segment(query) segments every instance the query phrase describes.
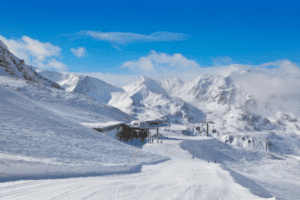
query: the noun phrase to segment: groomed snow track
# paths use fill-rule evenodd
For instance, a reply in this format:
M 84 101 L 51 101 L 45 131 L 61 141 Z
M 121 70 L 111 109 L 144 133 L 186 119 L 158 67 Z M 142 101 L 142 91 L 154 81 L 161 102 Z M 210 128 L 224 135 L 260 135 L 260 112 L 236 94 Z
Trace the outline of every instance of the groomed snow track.
M 191 154 L 187 151 L 180 148 L 180 142 L 183 140 L 179 138 L 165 138 L 163 144 L 145 144 L 142 149 L 144 151 L 151 151 L 163 155 L 169 156 L 171 160 L 153 165 L 144 165 L 140 172 L 128 174 L 111 175 L 103 176 L 57 179 L 33 180 L 24 180 L 12 182 L 0 183 L 0 199 L 7 199 L 66 199 L 113 199 L 118 200 L 131 199 L 147 200 L 154 199 L 205 199 L 209 200 L 220 199 L 224 200 L 229 199 L 234 199 L 238 200 L 247 199 L 251 200 L 268 198 L 273 199 L 270 194 L 254 184 L 252 190 L 252 194 L 249 189 L 244 187 L 237 183 L 231 175 L 229 171 L 223 169 L 221 164 L 206 161 L 196 158 L 193 159 Z M 244 182 L 251 181 L 246 178 L 241 176 Z M 253 194 L 253 190 L 257 190 L 257 195 Z

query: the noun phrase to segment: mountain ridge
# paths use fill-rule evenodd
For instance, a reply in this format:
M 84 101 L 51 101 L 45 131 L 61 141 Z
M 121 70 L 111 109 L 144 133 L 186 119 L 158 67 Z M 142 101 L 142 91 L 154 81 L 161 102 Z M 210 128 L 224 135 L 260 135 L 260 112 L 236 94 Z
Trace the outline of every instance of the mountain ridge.
M 34 67 L 25 64 L 24 60 L 21 60 L 15 56 L 11 53 L 6 45 L 0 40 L 0 74 L 1 76 L 5 76 L 23 79 L 27 81 L 29 83 L 33 83 L 37 84 L 41 86 L 47 86 L 56 88 L 62 90 L 64 90 L 60 85 L 52 81 L 45 78 L 35 71 Z
M 92 97 L 98 101 L 104 103 L 108 103 L 111 98 L 111 94 L 109 93 L 123 91 L 123 90 L 119 88 L 109 84 L 99 79 L 88 76 L 75 74 L 70 73 L 58 72 L 43 70 L 38 70 L 40 74 L 57 83 L 63 87 L 66 91 L 80 93 Z

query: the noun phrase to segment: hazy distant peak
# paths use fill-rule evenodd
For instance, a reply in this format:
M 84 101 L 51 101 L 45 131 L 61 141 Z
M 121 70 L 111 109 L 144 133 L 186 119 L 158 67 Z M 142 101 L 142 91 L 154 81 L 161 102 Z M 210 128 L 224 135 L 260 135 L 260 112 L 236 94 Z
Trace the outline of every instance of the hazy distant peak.
M 159 81 L 162 83 L 174 83 L 183 84 L 184 83 L 181 79 L 176 77 L 177 78 L 170 78 Z
M 150 84 L 157 84 L 157 82 L 149 77 L 145 76 L 141 76 L 141 77 L 137 82 L 140 84 L 147 84 L 145 85 Z

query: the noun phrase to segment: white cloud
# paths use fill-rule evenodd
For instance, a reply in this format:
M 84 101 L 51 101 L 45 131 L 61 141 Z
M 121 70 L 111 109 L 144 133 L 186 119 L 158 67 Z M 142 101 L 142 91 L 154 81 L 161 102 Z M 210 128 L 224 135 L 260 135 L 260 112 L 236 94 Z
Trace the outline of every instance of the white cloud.
M 53 59 L 51 60 L 49 60 L 46 66 L 46 68 L 52 68 L 60 70 L 63 70 L 67 69 L 68 66 L 62 63 L 57 61 L 58 60 Z
M 266 102 L 270 100 L 273 96 L 287 97 L 291 99 L 295 99 L 295 98 L 299 100 L 300 76 L 299 77 L 300 72 L 299 68 L 289 61 L 279 61 L 271 63 L 275 64 L 282 63 L 278 68 L 270 69 L 261 66 L 269 66 L 269 62 L 259 66 L 252 66 L 250 73 L 233 74 L 232 78 L 238 83 L 241 89 L 246 92 L 255 96 L 258 100 L 262 102 Z
M 81 47 L 80 47 L 76 49 L 73 48 L 71 49 L 72 53 L 78 57 L 83 57 L 84 56 L 86 51 L 85 48 Z
M 138 61 L 134 62 L 135 61 L 128 61 L 123 64 L 122 67 L 127 67 L 131 69 L 132 70 L 133 70 L 138 67 L 140 69 L 144 71 L 155 71 L 154 66 L 154 64 L 153 64 L 151 59 L 146 57 L 140 57 Z
M 155 80 L 161 80 L 169 78 L 179 78 L 184 81 L 189 82 L 202 75 L 209 74 L 211 75 L 230 76 L 239 89 L 241 89 L 247 93 L 253 95 L 259 102 L 265 102 L 274 96 L 288 97 L 291 99 L 299 98 L 300 78 L 300 70 L 297 65 L 287 60 L 281 60 L 273 62 L 270 62 L 259 65 L 229 64 L 231 65 L 214 67 L 208 66 L 201 66 L 194 61 L 186 58 L 180 54 L 169 55 L 164 53 L 158 53 L 152 50 L 149 55 L 142 57 L 135 61 L 127 61 L 121 66 L 131 68 L 131 74 L 85 73 L 85 74 L 102 80 L 115 86 L 122 87 L 131 83 L 139 79 L 142 75 L 150 77 Z M 275 68 L 269 69 L 270 66 L 278 66 Z M 154 67 L 154 71 L 150 71 L 148 70 Z M 162 68 L 166 68 L 168 70 L 162 70 Z
M 88 30 L 86 31 L 80 31 L 79 34 L 82 34 L 87 35 L 93 38 L 94 39 L 103 41 L 107 41 L 113 44 L 126 44 L 134 42 L 165 42 L 180 41 L 185 40 L 189 37 L 185 34 L 168 32 L 158 32 L 152 33 L 149 35 L 135 33 L 121 32 L 110 32 L 92 31 Z
M 138 70 L 147 75 L 149 72 L 162 73 L 169 71 L 181 71 L 185 69 L 199 68 L 200 66 L 198 63 L 193 60 L 190 60 L 178 53 L 172 54 L 174 55 L 170 55 L 163 53 L 158 53 L 153 50 L 151 50 L 149 54 L 146 56 L 140 57 L 138 60 L 134 61 L 127 61 L 121 65 L 123 66 L 121 67 L 127 67 L 133 71 L 137 71 Z
M 37 40 L 35 40 L 27 36 L 23 36 L 22 38 L 14 40 L 15 39 L 8 39 L 0 35 L 0 40 L 8 47 L 9 51 L 19 58 L 24 59 L 27 64 L 32 65 L 36 67 L 47 69 L 51 69 L 52 68 L 56 69 L 65 70 L 69 67 L 68 66 L 58 61 L 57 62 L 57 57 L 60 56 L 61 48 L 50 43 L 44 43 Z

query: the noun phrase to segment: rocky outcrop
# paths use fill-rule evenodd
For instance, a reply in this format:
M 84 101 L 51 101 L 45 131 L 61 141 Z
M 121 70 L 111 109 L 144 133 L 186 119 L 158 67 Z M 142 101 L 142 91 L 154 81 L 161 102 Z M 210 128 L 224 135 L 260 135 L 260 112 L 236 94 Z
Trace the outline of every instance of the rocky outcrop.
M 0 75 L 3 76 L 15 77 L 16 78 L 24 79 L 29 83 L 34 83 L 39 85 L 52 87 L 63 90 L 61 86 L 56 83 L 49 80 L 43 77 L 37 72 L 35 70 L 33 67 L 25 64 L 24 60 L 21 60 L 12 54 L 4 44 L 1 40 L 0 42 Z

